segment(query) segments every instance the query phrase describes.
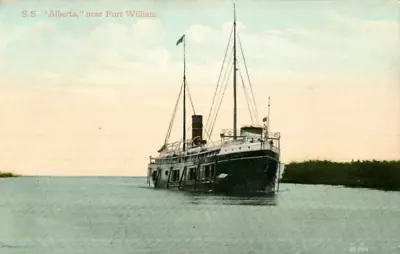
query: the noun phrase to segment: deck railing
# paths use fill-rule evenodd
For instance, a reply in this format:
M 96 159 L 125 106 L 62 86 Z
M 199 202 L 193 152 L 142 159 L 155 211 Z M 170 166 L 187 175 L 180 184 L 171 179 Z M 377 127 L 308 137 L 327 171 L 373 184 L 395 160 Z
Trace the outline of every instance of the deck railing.
M 221 139 L 217 141 L 210 141 L 203 145 L 199 146 L 195 146 L 191 140 L 186 140 L 186 145 L 187 149 L 196 148 L 200 147 L 200 149 L 211 148 L 219 148 L 230 145 L 235 144 L 239 144 L 257 142 L 262 142 L 262 149 L 269 149 L 279 153 L 280 149 L 280 137 L 281 137 L 279 132 L 270 132 L 266 134 L 264 132 L 262 137 L 252 136 L 237 136 L 237 140 L 234 140 L 234 137 L 230 135 L 227 135 L 233 133 L 228 130 L 224 130 L 223 135 L 221 132 Z M 175 153 L 182 152 L 183 142 L 182 140 L 176 142 L 164 145 L 160 151 L 167 153 Z

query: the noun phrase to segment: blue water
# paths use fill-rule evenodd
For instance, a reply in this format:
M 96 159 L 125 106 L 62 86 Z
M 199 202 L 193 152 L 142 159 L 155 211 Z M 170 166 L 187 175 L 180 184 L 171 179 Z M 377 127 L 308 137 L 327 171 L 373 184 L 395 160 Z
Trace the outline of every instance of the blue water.
M 275 196 L 255 197 L 230 197 L 210 194 L 204 195 L 175 191 L 151 189 L 147 187 L 145 178 L 116 177 L 22 177 L 0 179 L 0 253 L 43 253 L 47 254 L 64 253 L 164 253 L 178 254 L 197 253 L 273 253 L 280 254 L 291 253 L 318 254 L 359 253 L 400 254 L 400 192 L 387 192 L 375 190 L 346 188 L 342 187 L 281 184 L 279 193 Z

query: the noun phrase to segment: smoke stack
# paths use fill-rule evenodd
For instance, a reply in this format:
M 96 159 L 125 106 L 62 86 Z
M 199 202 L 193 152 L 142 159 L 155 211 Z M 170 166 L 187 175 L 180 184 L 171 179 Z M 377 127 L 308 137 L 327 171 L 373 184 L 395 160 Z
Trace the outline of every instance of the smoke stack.
M 203 138 L 202 135 L 203 126 L 202 119 L 202 115 L 192 115 L 192 140 L 194 144 L 196 146 L 202 143 Z

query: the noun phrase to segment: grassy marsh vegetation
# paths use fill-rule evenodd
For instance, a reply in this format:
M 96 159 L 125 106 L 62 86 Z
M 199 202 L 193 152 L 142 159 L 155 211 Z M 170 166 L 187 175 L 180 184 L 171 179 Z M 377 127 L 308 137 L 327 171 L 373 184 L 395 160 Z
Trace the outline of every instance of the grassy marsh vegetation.
M 0 172 L 0 178 L 11 177 L 19 177 L 20 175 L 15 174 L 8 172 Z
M 295 162 L 285 165 L 285 167 L 281 182 L 288 183 L 313 184 L 342 185 L 352 187 L 358 187 L 379 189 L 386 190 L 395 190 L 400 191 L 400 161 L 375 161 L 377 160 L 367 161 L 337 162 L 314 160 L 302 162 Z

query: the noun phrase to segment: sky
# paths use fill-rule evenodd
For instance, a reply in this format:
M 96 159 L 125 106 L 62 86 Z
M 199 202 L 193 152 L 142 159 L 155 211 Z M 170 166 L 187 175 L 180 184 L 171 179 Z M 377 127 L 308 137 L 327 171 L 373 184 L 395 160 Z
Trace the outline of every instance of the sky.
M 196 113 L 207 119 L 233 22 L 232 1 L 193 0 L 189 1 L 168 0 L 150 1 L 72 1 L 34 1 L 0 0 L 0 171 L 9 171 L 27 175 L 99 175 L 138 176 L 146 174 L 150 155 L 155 156 L 163 143 L 182 81 L 183 69 L 183 44 L 176 46 L 176 41 L 185 33 L 186 37 L 186 74 Z M 271 131 L 281 133 L 281 159 L 283 163 L 313 159 L 326 159 L 338 161 L 363 160 L 400 160 L 400 6 L 398 1 L 384 0 L 364 1 L 236 0 L 237 27 L 261 120 L 268 113 L 268 96 L 271 97 Z M 230 79 L 213 133 L 213 139 L 218 140 L 220 130 L 231 128 L 233 119 L 232 84 Z M 241 83 L 238 83 L 238 126 L 251 123 Z M 170 141 L 180 140 L 182 130 L 182 107 L 180 102 Z M 57 10 L 63 12 L 76 12 L 80 17 L 50 17 L 50 13 Z M 126 10 L 154 13 L 153 17 L 128 17 Z M 238 56 L 239 66 L 244 66 L 240 50 Z M 188 123 L 193 113 L 188 102 Z M 106 17 L 107 11 L 115 16 Z M 89 16 L 101 12 L 101 16 Z

